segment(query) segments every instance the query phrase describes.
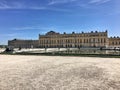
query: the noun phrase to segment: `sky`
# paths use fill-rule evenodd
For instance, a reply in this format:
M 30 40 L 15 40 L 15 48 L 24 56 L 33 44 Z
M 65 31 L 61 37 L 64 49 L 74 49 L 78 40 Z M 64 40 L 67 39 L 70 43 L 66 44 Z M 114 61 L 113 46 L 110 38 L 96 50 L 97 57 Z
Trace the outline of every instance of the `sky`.
M 54 31 L 62 33 L 65 32 L 70 33 L 74 31 L 77 33 L 79 33 L 83 31 L 85 32 L 96 31 L 103 31 L 108 30 L 108 36 L 120 36 L 120 0 L 0 0 L 0 45 L 9 43 L 8 42 L 8 40 L 11 40 L 15 38 L 20 39 L 38 39 L 39 34 L 44 34 L 49 31 Z

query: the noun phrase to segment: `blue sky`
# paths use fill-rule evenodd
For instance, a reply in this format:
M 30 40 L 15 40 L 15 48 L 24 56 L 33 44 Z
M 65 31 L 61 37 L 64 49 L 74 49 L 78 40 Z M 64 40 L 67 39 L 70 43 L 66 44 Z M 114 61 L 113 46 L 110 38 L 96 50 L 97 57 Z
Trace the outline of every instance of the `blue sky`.
M 38 34 L 43 34 L 51 30 L 55 30 L 54 31 L 63 33 L 64 32 L 70 33 L 73 31 L 78 32 L 82 32 L 82 31 L 86 32 L 99 30 L 97 31 L 103 31 L 108 30 L 109 36 L 120 36 L 120 0 L 0 0 L 0 44 L 7 44 L 7 41 L 15 38 L 24 39 L 38 39 Z

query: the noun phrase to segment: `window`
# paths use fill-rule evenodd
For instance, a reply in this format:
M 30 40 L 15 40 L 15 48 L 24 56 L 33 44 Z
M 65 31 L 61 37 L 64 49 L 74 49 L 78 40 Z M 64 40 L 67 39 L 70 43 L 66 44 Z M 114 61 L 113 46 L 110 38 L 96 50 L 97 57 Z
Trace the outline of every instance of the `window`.
M 103 41 L 103 39 L 101 39 L 101 44 Z
M 104 43 L 106 43 L 106 39 L 104 37 Z
M 112 45 L 114 45 L 114 42 L 112 42 Z

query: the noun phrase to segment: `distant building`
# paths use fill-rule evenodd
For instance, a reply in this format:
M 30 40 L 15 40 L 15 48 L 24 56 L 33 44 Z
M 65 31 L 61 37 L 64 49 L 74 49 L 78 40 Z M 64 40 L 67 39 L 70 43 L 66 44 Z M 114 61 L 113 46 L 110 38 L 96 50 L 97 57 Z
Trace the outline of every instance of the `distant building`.
M 26 40 L 14 39 L 15 40 L 10 40 L 8 41 L 8 45 L 9 47 L 20 48 L 37 48 L 39 45 L 38 40 Z
M 79 33 L 71 32 L 73 33 L 68 34 L 65 32 L 62 34 L 59 33 L 54 31 L 49 31 L 51 32 L 48 32 L 44 35 L 39 35 L 39 40 L 21 40 L 17 39 L 11 40 L 8 41 L 8 46 L 13 46 L 15 48 L 72 48 L 89 47 L 120 47 L 120 39 L 119 37 L 109 38 L 108 37 L 108 33 L 107 31 L 103 32 L 96 32 L 98 31 L 93 32 L 93 31 L 86 33 L 83 32 Z
M 108 45 L 108 36 L 107 31 L 103 32 L 93 32 L 93 31 L 89 33 L 83 33 L 85 32 L 79 33 L 72 32 L 71 34 L 62 33 L 64 34 L 57 33 L 53 31 L 51 31 L 49 32 L 44 35 L 39 35 L 39 44 L 41 48 L 46 48 L 44 47 L 49 48 L 51 48 L 56 47 L 54 48 L 58 47 L 62 48 L 65 47 L 65 48 L 69 47 L 73 48 L 71 47 L 107 47 Z
M 110 37 L 109 40 L 109 47 L 119 47 L 120 49 L 120 37 Z

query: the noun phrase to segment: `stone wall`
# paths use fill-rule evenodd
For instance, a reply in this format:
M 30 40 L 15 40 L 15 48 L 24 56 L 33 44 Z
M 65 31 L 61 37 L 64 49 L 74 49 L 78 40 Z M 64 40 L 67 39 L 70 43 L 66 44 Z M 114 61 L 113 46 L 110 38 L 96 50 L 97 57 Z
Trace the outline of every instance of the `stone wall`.
M 39 43 L 40 47 L 45 47 L 43 48 L 47 47 L 45 48 L 52 47 L 104 47 L 108 46 L 108 38 L 107 31 L 103 32 L 96 32 L 98 31 L 94 32 L 87 33 L 81 32 L 83 33 L 76 33 L 74 32 L 70 34 L 63 33 L 65 34 L 60 34 L 52 31 L 50 32 L 49 32 L 44 35 L 39 35 Z M 51 33 L 53 32 L 53 34 Z
M 39 44 L 38 41 L 39 40 L 23 40 L 15 39 L 13 40 L 9 40 L 8 42 L 8 46 L 11 46 L 15 48 L 37 48 Z

